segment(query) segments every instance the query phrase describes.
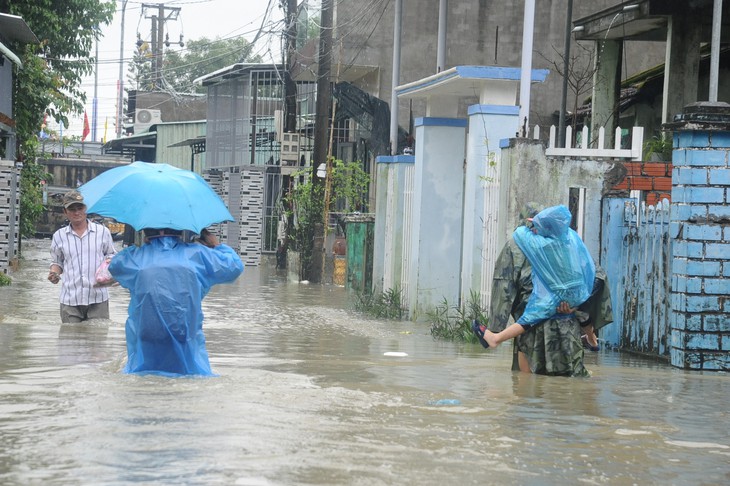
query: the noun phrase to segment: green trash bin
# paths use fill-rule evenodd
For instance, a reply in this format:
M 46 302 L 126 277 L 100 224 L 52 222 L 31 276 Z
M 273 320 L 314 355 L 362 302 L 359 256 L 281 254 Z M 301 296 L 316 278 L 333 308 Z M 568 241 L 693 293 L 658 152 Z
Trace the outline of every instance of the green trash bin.
M 374 214 L 352 214 L 344 217 L 347 245 L 346 284 L 346 288 L 368 293 L 372 291 L 374 220 Z

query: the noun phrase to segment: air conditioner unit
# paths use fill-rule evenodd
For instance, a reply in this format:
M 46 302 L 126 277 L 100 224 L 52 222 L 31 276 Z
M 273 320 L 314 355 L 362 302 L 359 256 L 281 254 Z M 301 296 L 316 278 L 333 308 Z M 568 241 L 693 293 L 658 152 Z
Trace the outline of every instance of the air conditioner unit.
M 134 129 L 134 133 L 137 134 L 148 130 L 153 125 L 162 122 L 161 117 L 161 111 L 152 109 L 135 109 Z

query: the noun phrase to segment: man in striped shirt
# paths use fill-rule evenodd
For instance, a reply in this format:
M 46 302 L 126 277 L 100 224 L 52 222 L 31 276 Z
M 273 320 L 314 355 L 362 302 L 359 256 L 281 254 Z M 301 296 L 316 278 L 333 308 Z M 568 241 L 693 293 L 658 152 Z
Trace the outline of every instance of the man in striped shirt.
M 69 225 L 58 230 L 53 234 L 50 253 L 52 258 L 48 280 L 54 284 L 62 281 L 60 296 L 60 314 L 63 323 L 76 323 L 95 318 L 109 318 L 108 291 L 106 287 L 96 286 L 95 272 L 105 258 L 116 253 L 110 231 L 105 226 L 92 222 L 87 218 L 86 207 L 82 195 L 75 189 L 63 195 L 64 214 L 69 221 Z

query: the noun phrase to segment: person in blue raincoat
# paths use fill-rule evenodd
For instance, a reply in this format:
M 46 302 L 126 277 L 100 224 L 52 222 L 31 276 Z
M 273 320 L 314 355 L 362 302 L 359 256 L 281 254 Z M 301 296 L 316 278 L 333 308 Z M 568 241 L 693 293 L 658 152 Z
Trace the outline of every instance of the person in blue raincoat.
M 240 258 L 232 248 L 219 242 L 216 236 L 203 229 L 199 243 L 184 243 L 180 237 L 182 232 L 168 229 L 145 229 L 146 244 L 128 247 L 113 258 L 108 269 L 118 283 L 130 291 L 131 296 L 125 330 L 128 357 L 124 373 L 153 373 L 165 375 L 212 375 L 202 327 L 203 323 L 202 300 L 214 284 L 233 282 L 243 271 L 243 265 Z
M 515 323 L 496 333 L 474 325 L 474 333 L 490 347 L 495 347 L 507 340 L 517 337 L 532 327 L 559 313 L 570 314 L 591 296 L 596 273 L 595 265 L 587 249 L 578 235 L 570 228 L 571 214 L 565 206 L 560 205 L 544 209 L 531 219 L 532 227 L 519 226 L 513 234 L 514 241 L 532 265 L 532 280 L 533 288 L 523 313 Z

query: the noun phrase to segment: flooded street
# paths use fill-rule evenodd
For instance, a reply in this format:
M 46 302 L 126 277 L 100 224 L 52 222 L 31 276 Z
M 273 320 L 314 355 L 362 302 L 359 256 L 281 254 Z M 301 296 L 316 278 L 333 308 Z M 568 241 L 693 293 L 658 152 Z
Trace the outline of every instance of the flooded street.
M 124 333 L 128 294 L 118 286 L 111 291 L 111 319 L 82 326 L 59 325 L 58 287 L 46 282 L 49 240 L 23 241 L 24 260 L 10 287 L 0 287 L 0 485 L 108 485 L 125 484 L 258 485 L 627 484 L 730 484 L 730 378 L 726 373 L 686 372 L 652 361 L 608 350 L 586 356 L 592 379 L 573 379 L 511 373 L 511 347 L 485 351 L 479 345 L 432 340 L 428 324 L 371 320 L 352 311 L 347 292 L 340 287 L 293 284 L 272 269 L 248 267 L 236 283 L 214 287 L 204 303 L 207 347 L 216 378 L 169 378 L 121 374 L 126 355 Z M 388 352 L 408 353 L 404 356 L 386 356 Z

